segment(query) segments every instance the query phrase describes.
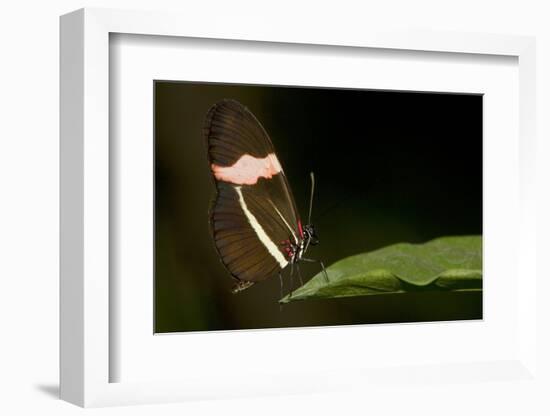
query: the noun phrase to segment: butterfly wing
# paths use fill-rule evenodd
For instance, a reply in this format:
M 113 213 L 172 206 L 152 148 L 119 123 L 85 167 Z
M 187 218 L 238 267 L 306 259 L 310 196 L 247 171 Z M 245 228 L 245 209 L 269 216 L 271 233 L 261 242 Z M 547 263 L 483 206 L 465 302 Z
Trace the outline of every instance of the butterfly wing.
M 237 289 L 249 287 L 252 283 L 266 279 L 278 272 L 289 263 L 289 242 L 298 243 L 302 236 L 300 221 L 291 191 L 270 139 L 262 126 L 249 110 L 234 100 L 224 100 L 212 106 L 206 117 L 204 131 L 210 168 L 217 188 L 217 194 L 210 213 L 211 227 L 216 248 L 224 265 L 238 282 Z

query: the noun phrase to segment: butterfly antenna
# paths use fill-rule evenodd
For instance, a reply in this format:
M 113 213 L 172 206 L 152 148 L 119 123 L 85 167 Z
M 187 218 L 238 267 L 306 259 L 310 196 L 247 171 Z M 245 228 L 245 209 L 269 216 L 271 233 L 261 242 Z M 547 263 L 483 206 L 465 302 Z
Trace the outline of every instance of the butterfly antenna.
M 315 184 L 314 173 L 310 171 L 311 185 L 310 202 L 309 207 L 308 224 L 311 224 L 312 207 L 313 201 L 314 192 Z

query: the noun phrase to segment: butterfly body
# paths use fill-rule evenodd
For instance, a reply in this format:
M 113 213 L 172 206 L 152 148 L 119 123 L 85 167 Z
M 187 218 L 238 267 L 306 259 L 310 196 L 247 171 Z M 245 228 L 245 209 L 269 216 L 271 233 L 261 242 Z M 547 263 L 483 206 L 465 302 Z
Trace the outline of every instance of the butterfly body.
M 209 165 L 217 191 L 210 213 L 210 222 L 215 246 L 223 264 L 236 281 L 234 291 L 244 290 L 256 282 L 267 279 L 303 259 L 308 247 L 318 242 L 312 225 L 302 225 L 289 184 L 270 138 L 260 123 L 248 109 L 235 100 L 223 100 L 212 106 L 207 114 L 204 129 Z

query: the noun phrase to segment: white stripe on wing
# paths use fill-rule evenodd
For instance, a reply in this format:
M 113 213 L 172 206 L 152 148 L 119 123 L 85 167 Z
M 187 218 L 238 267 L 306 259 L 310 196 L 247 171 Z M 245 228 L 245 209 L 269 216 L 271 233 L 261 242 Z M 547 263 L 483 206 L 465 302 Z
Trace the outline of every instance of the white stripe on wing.
M 261 242 L 275 259 L 279 264 L 281 268 L 285 268 L 288 262 L 276 245 L 269 237 L 261 225 L 252 213 L 248 208 L 243 196 L 240 185 L 234 187 L 238 195 L 239 199 L 239 203 L 248 221 L 252 227 Z
M 296 244 L 300 243 L 299 242 L 297 237 L 294 231 L 282 214 L 276 206 L 272 201 L 271 199 L 267 199 L 280 217 L 290 232 L 294 239 Z

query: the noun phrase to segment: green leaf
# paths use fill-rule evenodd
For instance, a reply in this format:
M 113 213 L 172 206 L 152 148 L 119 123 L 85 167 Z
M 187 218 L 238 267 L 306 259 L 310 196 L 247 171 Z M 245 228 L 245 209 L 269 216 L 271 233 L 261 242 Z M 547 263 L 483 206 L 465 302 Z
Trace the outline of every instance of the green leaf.
M 481 236 L 459 236 L 457 237 L 443 237 L 421 244 L 398 243 L 378 250 L 349 257 L 336 262 L 327 268 L 329 283 L 325 279 L 323 273 L 319 273 L 301 287 L 279 301 L 281 303 L 288 303 L 292 301 L 319 298 L 326 298 L 403 293 L 418 291 L 450 291 L 473 290 L 480 291 L 482 287 L 482 269 Z

